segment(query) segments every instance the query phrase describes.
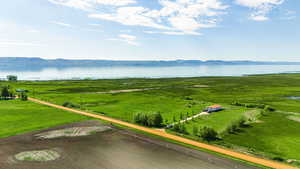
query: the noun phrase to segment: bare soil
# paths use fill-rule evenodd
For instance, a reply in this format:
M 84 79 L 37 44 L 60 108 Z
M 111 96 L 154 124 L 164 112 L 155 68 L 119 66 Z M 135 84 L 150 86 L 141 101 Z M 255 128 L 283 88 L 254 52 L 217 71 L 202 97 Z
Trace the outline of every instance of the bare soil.
M 35 136 L 44 133 L 48 133 L 51 131 L 65 131 L 65 129 L 92 127 L 108 127 L 97 121 L 86 121 L 57 127 L 45 130 L 28 133 L 3 139 L 0 139 L 0 169 L 88 169 L 176 169 L 254 169 L 255 167 L 249 166 L 243 163 L 191 149 L 156 139 L 129 131 L 119 129 L 109 125 L 112 129 L 99 132 L 93 132 L 83 136 L 73 137 L 61 137 L 49 139 L 40 139 Z M 38 154 L 46 150 L 60 154 L 59 158 L 52 159 L 52 161 L 17 160 L 15 156 L 25 151 Z
M 102 92 L 94 92 L 92 93 L 101 94 L 109 94 L 124 93 L 137 92 L 141 91 L 152 90 L 160 89 L 158 88 L 142 88 L 140 89 L 130 89 L 118 90 L 114 90 Z

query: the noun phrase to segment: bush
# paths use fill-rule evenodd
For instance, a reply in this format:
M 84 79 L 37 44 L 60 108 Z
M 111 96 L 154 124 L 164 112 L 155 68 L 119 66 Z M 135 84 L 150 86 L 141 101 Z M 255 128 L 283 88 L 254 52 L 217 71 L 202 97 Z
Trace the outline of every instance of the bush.
M 193 134 L 194 136 L 198 136 L 199 132 L 199 128 L 197 126 L 193 126 Z
M 62 106 L 70 108 L 80 108 L 80 106 L 72 103 L 70 102 L 64 102 L 62 105 Z
M 23 101 L 27 101 L 28 99 L 28 97 L 26 93 L 22 92 L 20 96 L 21 100 Z
M 281 157 L 274 157 L 273 160 L 283 162 L 286 160 Z
M 218 139 L 217 135 L 219 134 L 213 129 L 205 126 L 206 127 L 204 127 L 201 129 L 199 134 L 201 138 L 202 137 L 204 140 L 208 141 L 212 141 Z
M 276 109 L 269 106 L 265 106 L 264 109 L 266 111 L 274 112 Z
M 193 98 L 191 97 L 185 97 L 185 100 L 193 100 Z
M 15 98 L 15 94 L 14 93 L 10 88 L 10 86 L 3 86 L 1 90 L 0 100 L 5 100 L 14 99 Z
M 185 125 L 181 123 L 178 123 L 176 124 L 170 129 L 176 132 L 184 134 L 188 134 L 187 129 L 186 131 L 186 126 Z
M 245 127 L 246 125 L 247 120 L 243 117 L 240 119 L 239 118 L 238 125 L 240 127 Z
M 10 96 L 11 95 L 9 91 L 9 86 L 6 86 L 2 87 L 1 93 L 1 97 L 4 97 L 5 98 Z
M 155 112 L 157 113 L 139 113 L 135 114 L 134 118 L 134 122 L 145 126 L 152 127 L 161 127 L 163 122 L 163 117 L 162 117 L 160 112 Z
M 263 109 L 267 106 L 266 105 L 262 104 L 246 103 L 240 103 L 236 101 L 235 101 L 230 105 L 239 106 L 250 108 L 258 108 Z

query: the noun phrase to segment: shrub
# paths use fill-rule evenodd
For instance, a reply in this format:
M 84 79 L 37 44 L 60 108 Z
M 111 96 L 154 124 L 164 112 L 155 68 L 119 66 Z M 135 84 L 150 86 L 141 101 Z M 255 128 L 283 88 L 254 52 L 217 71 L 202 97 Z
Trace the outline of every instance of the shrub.
M 284 162 L 286 160 L 281 157 L 274 157 L 273 160 L 280 161 L 280 162 Z
M 22 92 L 20 96 L 21 100 L 23 101 L 27 101 L 28 99 L 28 97 L 26 93 Z
M 145 126 L 152 127 L 161 127 L 163 122 L 163 117 L 162 117 L 160 112 L 157 112 L 153 113 L 139 113 L 135 114 L 134 118 L 134 122 Z
M 5 98 L 10 96 L 11 95 L 9 91 L 9 86 L 6 86 L 2 87 L 1 93 L 1 97 L 4 97 Z
M 13 99 L 15 97 L 14 93 L 10 88 L 10 86 L 3 86 L 1 90 L 1 92 L 0 99 L 3 100 Z
M 185 97 L 185 100 L 193 100 L 193 98 L 191 97 Z
M 176 124 L 170 129 L 176 132 L 184 134 L 188 134 L 187 129 L 186 131 L 186 126 L 185 125 L 181 123 L 178 123 Z
M 212 128 L 206 127 L 206 126 L 201 129 L 199 134 L 201 138 L 202 136 L 203 140 L 210 141 L 216 140 L 217 138 L 218 133 Z
M 183 113 L 180 113 L 180 119 L 183 120 L 184 118 Z
M 70 108 L 80 108 L 80 106 L 67 101 L 68 102 L 64 102 L 62 105 L 62 106 Z
M 258 108 L 263 109 L 267 106 L 266 105 L 262 104 L 246 103 L 240 103 L 236 101 L 235 101 L 230 105 L 239 106 L 250 108 Z
M 265 106 L 264 109 L 266 111 L 271 111 L 272 112 L 276 110 L 276 109 L 269 106 Z
M 193 134 L 194 136 L 198 136 L 199 132 L 199 128 L 197 126 L 193 126 Z
M 243 117 L 238 121 L 238 126 L 240 127 L 244 127 L 246 124 L 247 120 Z
M 174 114 L 173 117 L 173 122 L 176 122 L 176 118 Z

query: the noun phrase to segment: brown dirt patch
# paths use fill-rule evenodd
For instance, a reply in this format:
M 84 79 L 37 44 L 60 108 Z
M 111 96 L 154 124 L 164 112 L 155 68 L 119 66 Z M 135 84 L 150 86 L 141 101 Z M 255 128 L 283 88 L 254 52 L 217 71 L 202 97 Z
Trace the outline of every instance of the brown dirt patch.
M 41 162 L 52 161 L 57 159 L 61 156 L 60 155 L 58 152 L 51 150 L 37 150 L 33 151 L 29 151 L 21 152 L 15 155 L 15 159 L 19 161 L 36 161 Z
M 0 169 L 88 169 L 166 169 L 231 169 L 235 168 L 244 169 L 255 169 L 256 167 L 249 166 L 240 162 L 184 147 L 125 130 L 122 130 L 109 125 L 112 129 L 104 132 L 98 132 L 91 135 L 76 137 L 62 137 L 50 139 L 37 139 L 36 135 L 42 133 L 70 128 L 87 127 L 97 127 L 106 126 L 96 121 L 86 121 L 57 127 L 45 130 L 33 132 L 11 137 L 4 139 L 0 139 Z M 38 150 L 52 150 L 61 154 L 58 159 L 51 161 L 23 161 L 15 160 L 15 155 L 21 152 L 32 152 Z M 37 151 L 33 154 L 39 154 Z
M 97 132 L 101 132 L 106 131 L 112 128 L 105 126 L 98 126 L 96 127 L 75 127 L 63 129 L 51 131 L 46 132 L 35 135 L 37 137 L 41 139 L 49 139 L 61 137 L 71 137 L 86 136 Z

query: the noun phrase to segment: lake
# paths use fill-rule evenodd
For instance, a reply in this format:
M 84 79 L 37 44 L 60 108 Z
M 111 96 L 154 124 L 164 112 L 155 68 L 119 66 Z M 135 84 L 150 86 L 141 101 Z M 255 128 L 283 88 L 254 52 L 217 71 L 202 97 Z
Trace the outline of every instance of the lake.
M 289 73 L 295 73 L 300 72 L 300 65 L 220 65 L 212 66 L 203 65 L 199 66 L 184 66 L 162 67 L 143 67 L 139 66 L 125 67 L 89 67 L 91 68 L 83 67 L 59 68 L 47 68 L 35 70 L 30 70 L 30 67 L 26 70 L 0 70 L 0 79 L 4 78 L 8 75 L 17 75 L 19 80 L 50 80 L 73 79 L 83 79 L 87 78 L 96 79 L 106 79 L 129 78 L 160 78 L 183 77 L 191 77 L 214 76 L 237 76 L 257 74 Z

